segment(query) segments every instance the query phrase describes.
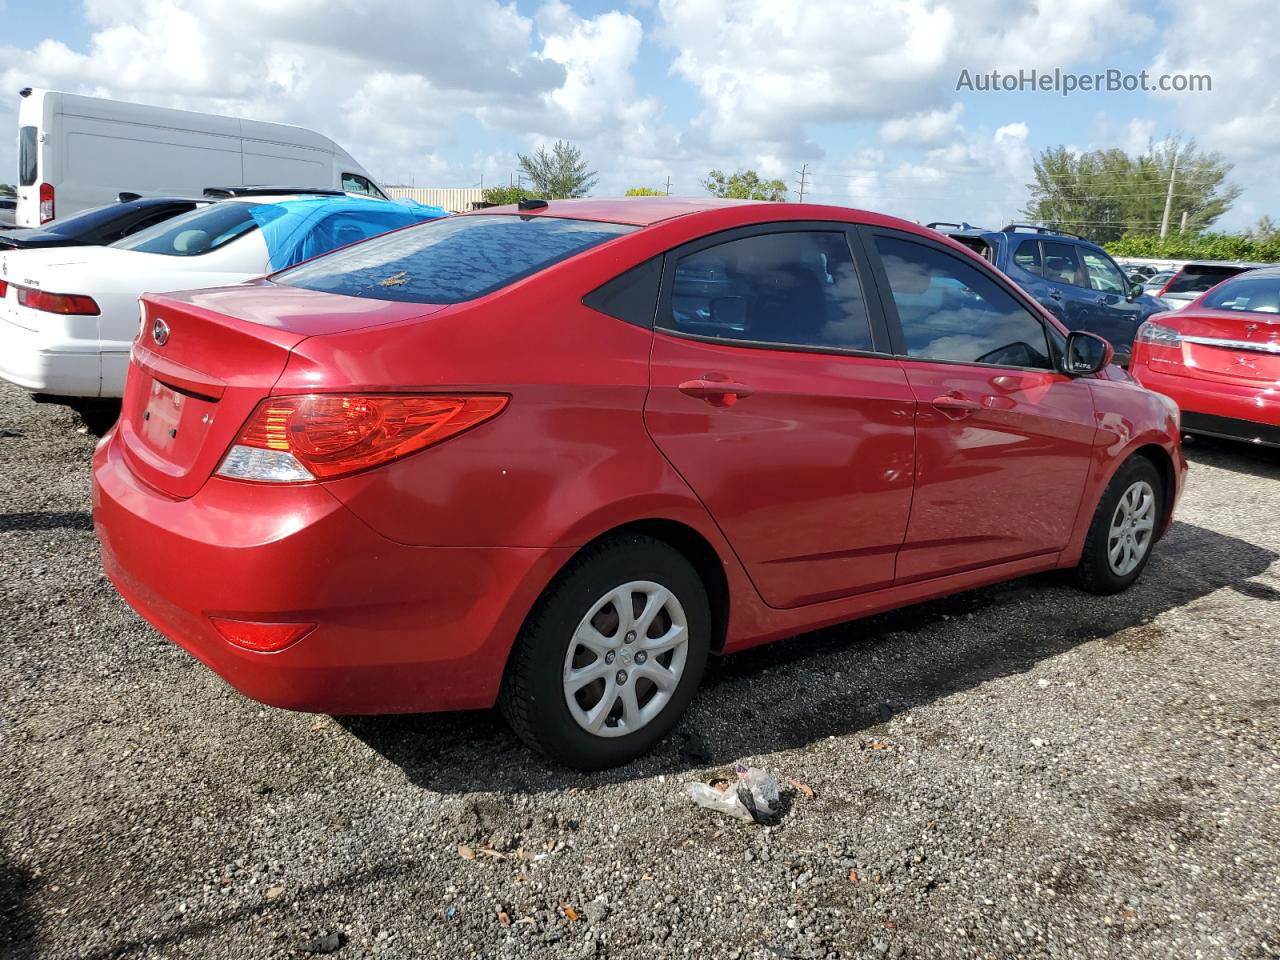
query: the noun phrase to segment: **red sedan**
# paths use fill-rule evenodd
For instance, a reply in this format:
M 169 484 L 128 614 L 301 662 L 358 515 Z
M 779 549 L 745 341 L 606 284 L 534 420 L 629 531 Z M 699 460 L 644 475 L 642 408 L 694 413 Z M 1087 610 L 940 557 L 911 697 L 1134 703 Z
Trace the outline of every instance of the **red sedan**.
M 631 760 L 668 733 L 693 696 L 709 653 L 730 653 L 792 634 L 1038 571 L 1068 569 L 1085 589 L 1106 594 L 1131 585 L 1169 524 L 1185 473 L 1175 407 L 1116 368 L 1105 340 L 1066 329 L 968 249 L 908 222 L 842 207 L 665 199 L 528 202 L 401 230 L 243 286 L 145 298 L 120 422 L 95 453 L 94 514 L 105 566 L 122 595 L 151 622 L 247 695 L 280 707 L 342 714 L 484 708 L 498 702 L 525 741 L 563 763 L 589 769 Z
M 1265 268 L 1242 273 L 1215 286 L 1178 312 L 1156 315 L 1138 329 L 1130 370 L 1144 385 L 1172 398 L 1181 408 L 1184 431 L 1280 447 L 1280 268 Z

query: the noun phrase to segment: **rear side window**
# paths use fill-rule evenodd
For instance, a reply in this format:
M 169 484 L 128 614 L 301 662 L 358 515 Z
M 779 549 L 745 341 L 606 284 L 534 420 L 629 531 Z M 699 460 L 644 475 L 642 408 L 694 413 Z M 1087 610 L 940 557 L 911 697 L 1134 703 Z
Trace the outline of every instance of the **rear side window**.
M 1039 244 L 1039 240 L 1024 240 L 1017 249 L 1013 258 L 1015 264 L 1022 269 L 1035 275 L 1041 275 L 1041 260 Z
M 246 202 L 224 201 L 205 206 L 165 221 L 112 244 L 116 248 L 172 256 L 196 256 L 219 248 L 241 236 L 258 229 L 258 225 L 250 213 L 256 204 Z
M 1052 369 L 1043 323 L 986 274 L 957 258 L 929 246 L 891 237 L 876 236 L 876 244 L 894 300 L 909 356 L 925 359 L 1047 369 Z
M 652 328 L 660 287 L 663 257 L 657 256 L 628 270 L 586 295 L 582 301 L 585 306 L 633 325 L 645 328 Z
M 1043 277 L 1051 282 L 1087 287 L 1087 281 L 1077 255 L 1076 248 L 1072 245 L 1054 241 L 1043 241 Z
M 1203 293 L 1225 279 L 1243 272 L 1240 268 L 1188 267 L 1182 269 L 1172 280 L 1165 291 L 1167 293 Z
M 481 297 L 606 241 L 634 231 L 635 226 L 541 216 L 484 215 L 440 219 L 382 236 L 274 275 L 275 282 L 317 291 L 388 301 L 449 304 Z
M 26 126 L 19 129 L 19 182 L 21 186 L 31 186 L 35 184 L 38 176 L 38 132 L 36 126 Z
M 1280 314 L 1280 276 L 1273 275 L 1264 277 L 1241 277 L 1218 286 L 1204 301 L 1203 306 L 1214 309 L 1270 314 Z
M 672 283 L 670 315 L 663 316 L 661 325 L 681 333 L 780 345 L 872 351 L 872 339 L 862 287 L 845 232 L 794 231 L 765 234 L 733 240 L 677 259 Z

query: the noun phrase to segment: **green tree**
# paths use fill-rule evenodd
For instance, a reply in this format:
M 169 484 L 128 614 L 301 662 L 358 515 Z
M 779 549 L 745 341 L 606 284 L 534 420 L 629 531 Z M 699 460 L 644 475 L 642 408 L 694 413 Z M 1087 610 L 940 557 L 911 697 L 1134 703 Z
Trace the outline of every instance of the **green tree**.
M 646 186 L 630 187 L 625 193 L 625 196 L 665 196 L 664 191 L 655 189 Z
M 1133 157 L 1118 149 L 1073 153 L 1063 146 L 1046 149 L 1034 160 L 1034 182 L 1028 185 L 1030 196 L 1024 214 L 1033 221 L 1089 236 L 1100 242 L 1114 241 L 1126 234 L 1159 234 L 1171 177 L 1174 183 L 1169 225 L 1171 231 L 1180 231 L 1185 213 L 1187 232 L 1202 233 L 1227 211 L 1242 190 L 1225 180 L 1233 167 L 1215 153 L 1201 154 L 1193 141 L 1174 138 L 1159 145 L 1150 144 L 1143 154 Z
M 1248 232 L 1248 236 L 1252 239 L 1259 242 L 1266 242 L 1276 237 L 1280 230 L 1269 216 L 1263 215 Z
M 536 192 L 517 186 L 500 186 L 485 188 L 482 193 L 484 203 L 491 205 L 503 205 L 516 203 L 520 200 L 537 196 Z
M 754 169 L 740 170 L 730 175 L 714 168 L 701 183 L 708 192 L 717 197 L 775 201 L 784 201 L 787 197 L 787 186 L 781 179 L 762 180 Z
M 519 165 L 529 179 L 538 195 L 551 199 L 573 198 L 585 196 L 598 180 L 597 171 L 590 171 L 579 149 L 566 141 L 557 140 L 549 153 L 543 145 L 531 156 L 518 154 Z

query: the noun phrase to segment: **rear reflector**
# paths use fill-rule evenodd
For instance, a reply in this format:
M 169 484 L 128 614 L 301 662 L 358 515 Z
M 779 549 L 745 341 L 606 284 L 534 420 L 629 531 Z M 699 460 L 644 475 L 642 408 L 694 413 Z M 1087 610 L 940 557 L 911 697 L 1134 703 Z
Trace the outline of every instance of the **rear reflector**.
M 234 645 L 250 651 L 265 653 L 278 652 L 297 642 L 317 626 L 312 623 L 270 623 L 239 621 L 215 617 L 209 617 L 212 624 L 225 639 Z
M 401 395 L 315 395 L 269 398 L 261 402 L 219 468 L 219 475 L 258 482 L 302 482 L 314 479 L 328 479 L 376 466 L 427 448 L 496 416 L 509 403 L 506 395 L 411 396 Z
M 35 310 L 63 315 L 77 315 L 96 316 L 100 314 L 100 310 L 96 302 L 89 296 L 69 294 L 59 294 L 15 285 L 19 304 Z
M 7 296 L 8 284 L 4 281 L 0 279 L 0 300 Z

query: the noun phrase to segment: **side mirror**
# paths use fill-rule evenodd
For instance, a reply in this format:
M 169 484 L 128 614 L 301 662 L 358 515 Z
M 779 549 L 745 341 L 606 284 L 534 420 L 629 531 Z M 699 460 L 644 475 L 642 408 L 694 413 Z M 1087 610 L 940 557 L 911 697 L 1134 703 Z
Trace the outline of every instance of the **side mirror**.
M 710 300 L 710 319 L 713 324 L 737 330 L 745 329 L 747 314 L 747 302 L 745 297 L 721 297 Z
M 1144 295 L 1144 287 L 1142 283 L 1138 282 L 1135 282 L 1130 285 L 1126 300 L 1132 302 Z
M 1072 331 L 1067 337 L 1062 370 L 1065 375 L 1076 377 L 1096 374 L 1113 361 L 1114 349 L 1106 339 L 1086 331 Z

